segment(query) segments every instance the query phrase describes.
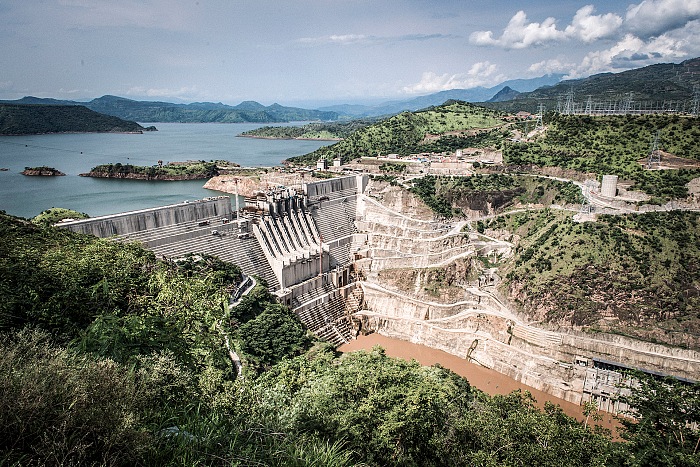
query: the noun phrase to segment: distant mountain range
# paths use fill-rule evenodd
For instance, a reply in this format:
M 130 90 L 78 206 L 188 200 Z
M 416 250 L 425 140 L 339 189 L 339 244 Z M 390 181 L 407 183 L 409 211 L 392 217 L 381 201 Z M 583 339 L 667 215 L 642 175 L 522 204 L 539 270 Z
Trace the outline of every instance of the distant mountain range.
M 286 107 L 276 104 L 268 106 L 252 101 L 247 101 L 235 106 L 231 106 L 220 103 L 201 102 L 188 104 L 180 104 L 152 101 L 138 101 L 115 96 L 106 95 L 86 102 L 40 98 L 28 96 L 18 100 L 1 102 L 15 104 L 50 105 L 79 105 L 100 113 L 138 122 L 165 122 L 204 123 L 210 122 L 227 123 L 242 123 L 246 122 L 263 123 L 277 123 L 293 121 L 309 121 L 316 120 L 330 121 L 338 119 L 338 114 L 332 111 L 310 110 L 292 107 Z
M 491 100 L 505 88 L 509 88 L 511 97 L 521 93 L 532 91 L 542 87 L 552 86 L 560 82 L 564 76 L 563 74 L 549 74 L 537 78 L 508 80 L 490 88 L 478 87 L 466 89 L 456 89 L 443 91 L 402 101 L 390 101 L 373 106 L 353 105 L 338 105 L 319 108 L 321 110 L 336 112 L 342 116 L 367 117 L 396 114 L 405 111 L 414 111 L 442 104 L 449 100 L 458 100 L 468 102 L 485 102 Z

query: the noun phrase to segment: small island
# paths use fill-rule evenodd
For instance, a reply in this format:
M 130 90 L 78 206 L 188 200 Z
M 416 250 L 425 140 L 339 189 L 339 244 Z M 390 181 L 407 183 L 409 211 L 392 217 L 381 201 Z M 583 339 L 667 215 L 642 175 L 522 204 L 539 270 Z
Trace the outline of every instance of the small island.
M 187 180 L 208 179 L 218 175 L 225 174 L 234 169 L 240 165 L 227 161 L 192 161 L 163 163 L 161 160 L 154 166 L 140 166 L 119 163 L 111 164 L 105 164 L 94 167 L 87 173 L 81 173 L 80 176 L 87 177 L 144 180 L 175 181 Z
M 25 170 L 21 172 L 22 175 L 31 176 L 65 176 L 66 174 L 60 171 L 55 168 L 46 166 L 42 166 L 40 167 L 25 167 Z

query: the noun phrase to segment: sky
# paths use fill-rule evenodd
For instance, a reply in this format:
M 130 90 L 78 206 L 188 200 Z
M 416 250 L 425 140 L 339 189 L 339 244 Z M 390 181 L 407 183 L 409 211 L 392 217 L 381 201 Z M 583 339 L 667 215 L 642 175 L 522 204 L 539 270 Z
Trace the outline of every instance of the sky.
M 572 79 L 602 72 L 616 72 L 662 62 L 675 63 L 700 56 L 700 0 L 586 1 L 556 0 L 49 0 L 0 0 L 0 99 L 16 99 L 28 95 L 62 99 L 85 100 L 108 94 L 139 100 L 158 100 L 172 102 L 221 102 L 234 105 L 246 100 L 312 107 L 340 103 L 366 103 L 409 98 L 454 88 L 491 87 L 509 79 L 530 78 L 558 72 Z

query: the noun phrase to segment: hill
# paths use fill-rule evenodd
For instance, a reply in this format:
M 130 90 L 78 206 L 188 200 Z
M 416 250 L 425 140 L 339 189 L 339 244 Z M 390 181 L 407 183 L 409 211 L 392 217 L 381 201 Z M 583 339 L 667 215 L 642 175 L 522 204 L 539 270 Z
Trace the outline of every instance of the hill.
M 53 99 L 45 99 L 28 96 L 15 101 L 3 101 L 7 103 L 42 105 L 59 103 L 63 105 L 79 105 L 104 114 L 141 122 L 230 123 L 258 122 L 263 123 L 318 120 L 328 121 L 337 119 L 337 112 L 310 110 L 292 107 L 286 107 L 276 104 L 265 106 L 253 101 L 247 101 L 235 106 L 231 106 L 220 103 L 213 103 L 205 102 L 186 104 L 181 104 L 153 101 L 138 101 L 115 96 L 106 95 L 87 102 L 65 101 L 60 101 Z
M 566 103 L 567 95 L 572 94 L 574 103 L 579 110 L 585 110 L 588 99 L 600 105 L 616 103 L 620 107 L 626 99 L 633 108 L 665 104 L 669 108 L 690 111 L 692 104 L 694 87 L 700 85 L 700 57 L 678 63 L 663 63 L 617 73 L 605 73 L 593 75 L 586 78 L 562 81 L 552 86 L 539 88 L 530 92 L 523 92 L 514 99 L 508 101 L 486 104 L 490 107 L 505 111 L 514 112 L 521 110 L 536 112 L 539 104 L 544 104 L 548 110 L 554 110 Z
M 238 136 L 245 137 L 279 139 L 322 139 L 330 140 L 343 139 L 349 136 L 356 131 L 377 122 L 377 119 L 364 118 L 352 120 L 345 122 L 316 122 L 307 124 L 300 126 L 267 126 L 243 132 Z
M 677 211 L 618 216 L 601 214 L 596 222 L 575 223 L 567 213 L 547 211 L 535 213 L 510 214 L 485 221 L 486 234 L 499 235 L 505 232 L 518 238 L 517 254 L 503 269 L 507 278 L 503 286 L 504 293 L 535 319 L 563 325 L 624 334 L 639 339 L 679 346 L 697 345 L 700 334 L 700 220 L 698 213 Z
M 499 112 L 458 101 L 449 101 L 443 105 L 416 112 L 405 112 L 360 129 L 336 144 L 321 148 L 309 154 L 289 159 L 288 162 L 302 164 L 313 163 L 320 158 L 351 160 L 366 156 L 374 156 L 393 153 L 404 155 L 434 151 L 440 152 L 446 148 L 474 146 L 496 143 L 500 140 L 499 127 L 504 124 L 503 115 Z
M 89 133 L 98 132 L 135 133 L 142 132 L 148 129 L 132 121 L 127 121 L 117 117 L 102 114 L 79 105 L 34 105 L 0 104 L 0 135 L 20 135 L 54 133 Z
M 632 189 L 642 191 L 656 198 L 654 202 L 662 203 L 669 199 L 687 197 L 686 184 L 692 179 L 700 176 L 700 170 L 689 168 L 674 170 L 647 170 L 643 164 L 651 149 L 651 143 L 658 135 L 659 145 L 667 154 L 683 158 L 689 162 L 700 161 L 700 119 L 673 115 L 615 115 L 594 117 L 585 115 L 561 115 L 551 113 L 546 117 L 547 131 L 533 142 L 505 143 L 503 150 L 504 163 L 515 166 L 534 165 L 559 167 L 584 173 L 613 174 L 633 183 Z

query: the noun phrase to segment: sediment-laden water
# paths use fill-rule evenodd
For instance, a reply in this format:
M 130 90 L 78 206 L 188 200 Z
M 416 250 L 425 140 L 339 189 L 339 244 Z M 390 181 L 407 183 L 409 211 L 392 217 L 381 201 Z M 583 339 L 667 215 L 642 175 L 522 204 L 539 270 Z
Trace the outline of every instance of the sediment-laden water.
M 549 401 L 560 406 L 565 413 L 580 420 L 584 419 L 582 407 L 567 401 L 552 396 L 544 392 L 520 383 L 508 377 L 493 370 L 474 364 L 454 355 L 422 345 L 408 342 L 375 333 L 360 337 L 339 347 L 340 352 L 348 352 L 360 350 L 370 350 L 373 346 L 378 345 L 384 348 L 388 356 L 409 360 L 413 359 L 423 365 L 429 366 L 437 363 L 466 378 L 471 385 L 491 395 L 500 394 L 507 394 L 516 390 L 529 391 L 535 398 L 539 407 L 543 407 L 545 402 Z M 604 418 L 598 423 L 604 427 L 612 429 L 620 425 L 611 414 L 601 413 Z

